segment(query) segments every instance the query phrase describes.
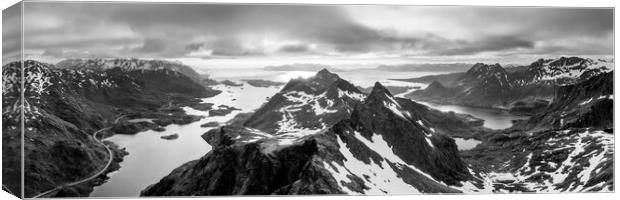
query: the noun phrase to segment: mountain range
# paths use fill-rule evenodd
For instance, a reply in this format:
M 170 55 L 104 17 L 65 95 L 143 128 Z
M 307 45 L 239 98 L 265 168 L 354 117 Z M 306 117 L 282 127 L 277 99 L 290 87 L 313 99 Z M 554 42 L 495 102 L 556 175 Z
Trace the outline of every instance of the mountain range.
M 405 96 L 413 99 L 446 104 L 454 104 L 478 107 L 484 107 L 505 109 L 518 114 L 532 115 L 551 103 L 558 88 L 564 85 L 571 84 L 586 80 L 599 74 L 613 70 L 613 60 L 594 60 L 586 58 L 572 57 L 561 57 L 556 59 L 540 59 L 526 67 L 519 67 L 520 70 L 508 71 L 498 64 L 488 64 L 478 63 L 472 66 L 467 72 L 461 73 L 431 76 L 402 80 L 412 82 L 425 82 L 430 84 L 426 89 L 413 92 Z
M 377 82 L 368 96 L 347 81 L 326 70 L 321 70 L 315 76 L 305 79 L 293 79 L 240 126 L 224 126 L 206 133 L 202 136 L 214 149 L 201 158 L 184 164 L 155 184 L 142 191 L 141 196 L 229 195 L 300 194 L 368 194 L 457 193 L 462 191 L 457 188 L 475 180 L 460 157 L 454 141 L 448 134 L 455 134 L 460 130 L 471 130 L 478 129 L 456 115 L 437 111 L 407 99 L 394 97 L 385 87 Z

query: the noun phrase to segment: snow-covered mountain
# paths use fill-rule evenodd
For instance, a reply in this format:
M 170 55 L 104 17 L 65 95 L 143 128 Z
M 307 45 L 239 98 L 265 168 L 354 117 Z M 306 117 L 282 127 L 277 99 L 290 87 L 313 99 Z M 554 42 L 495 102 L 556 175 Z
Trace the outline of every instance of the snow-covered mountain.
M 407 97 L 419 100 L 480 107 L 486 107 L 508 109 L 515 113 L 531 115 L 543 109 L 552 101 L 558 87 L 583 81 L 599 74 L 613 70 L 613 60 L 593 59 L 574 57 L 561 57 L 556 59 L 540 59 L 523 69 L 512 72 L 508 72 L 498 64 L 490 65 L 480 63 L 476 64 L 464 74 L 456 77 L 451 81 L 441 80 L 452 84 L 445 86 L 438 82 L 432 83 L 428 88 L 410 93 Z
M 119 68 L 123 71 L 147 71 L 170 70 L 167 72 L 180 73 L 188 77 L 195 82 L 200 83 L 201 79 L 200 75 L 190 67 L 179 62 L 173 62 L 161 60 L 146 60 L 134 58 L 119 58 L 109 59 L 95 58 L 93 59 L 69 59 L 58 62 L 55 66 L 59 68 L 64 68 L 78 70 L 105 70 L 115 68 Z
M 519 85 L 536 84 L 541 82 L 554 81 L 559 84 L 572 83 L 579 80 L 586 80 L 589 78 L 601 73 L 608 72 L 614 69 L 614 60 L 609 60 L 599 59 L 595 60 L 587 58 L 573 57 L 559 57 L 561 58 L 549 59 L 540 59 L 530 64 L 527 70 L 515 73 L 514 78 L 514 82 Z
M 107 150 L 90 136 L 96 131 L 108 126 L 121 114 L 141 113 L 156 116 L 163 105 L 188 103 L 199 97 L 209 97 L 218 92 L 198 84 L 184 75 L 165 68 L 154 70 L 130 69 L 119 66 L 108 66 L 104 68 L 96 68 L 72 66 L 59 67 L 31 60 L 23 61 L 24 100 L 21 106 L 19 95 L 21 62 L 13 62 L 3 66 L 3 134 L 3 152 L 19 152 L 21 141 L 19 135 L 20 112 L 23 107 L 25 129 L 23 146 L 25 150 L 25 168 L 38 173 L 25 173 L 25 196 L 29 197 L 75 179 L 88 176 L 109 160 Z M 91 189 L 82 189 L 76 190 L 69 189 L 64 192 L 81 194 L 64 194 L 71 196 L 87 195 Z M 119 158 L 112 165 L 109 170 L 117 168 L 122 154 L 119 148 L 111 147 Z M 8 169 L 4 172 L 9 178 L 20 174 L 18 169 Z M 19 162 L 18 156 L 5 159 L 7 163 Z M 84 184 L 85 188 L 91 187 Z
M 260 108 L 245 122 L 245 126 L 259 129 L 272 134 L 280 134 L 289 132 L 318 130 L 326 128 L 336 122 L 349 116 L 351 112 L 355 107 L 363 102 L 366 96 L 353 85 L 347 81 L 342 79 L 337 75 L 323 69 L 314 76 L 307 79 L 300 78 L 291 80 L 283 87 L 281 91 L 272 97 L 265 105 Z
M 201 158 L 184 164 L 155 184 L 142 191 L 142 196 L 262 194 L 386 194 L 437 193 L 462 193 L 463 182 L 470 183 L 474 178 L 458 155 L 456 144 L 447 134 L 456 129 L 474 129 L 464 120 L 452 114 L 443 113 L 412 101 L 392 96 L 387 89 L 378 83 L 367 97 L 349 83 L 324 69 L 311 78 L 291 80 L 288 84 L 245 123 L 245 127 L 224 126 L 206 133 L 202 136 L 214 149 Z M 451 123 L 453 127 L 447 127 L 445 123 Z

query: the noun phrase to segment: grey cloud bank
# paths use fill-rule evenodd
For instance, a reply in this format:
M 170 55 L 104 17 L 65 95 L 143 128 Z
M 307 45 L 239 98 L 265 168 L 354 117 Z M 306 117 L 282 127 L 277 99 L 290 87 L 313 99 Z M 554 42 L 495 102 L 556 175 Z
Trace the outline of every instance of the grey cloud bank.
M 165 4 L 111 3 L 71 3 L 27 2 L 24 9 L 25 35 L 25 53 L 29 55 L 58 58 L 77 57 L 142 57 L 172 59 L 181 58 L 224 59 L 242 59 L 247 57 L 310 56 L 318 58 L 354 58 L 359 57 L 414 59 L 420 57 L 428 58 L 449 56 L 470 57 L 477 56 L 504 60 L 517 55 L 563 55 L 568 54 L 611 55 L 613 51 L 613 9 L 476 7 L 377 6 L 317 5 Z M 3 41 L 18 41 L 18 30 L 5 30 Z M 14 43 L 4 43 L 3 49 L 17 49 Z

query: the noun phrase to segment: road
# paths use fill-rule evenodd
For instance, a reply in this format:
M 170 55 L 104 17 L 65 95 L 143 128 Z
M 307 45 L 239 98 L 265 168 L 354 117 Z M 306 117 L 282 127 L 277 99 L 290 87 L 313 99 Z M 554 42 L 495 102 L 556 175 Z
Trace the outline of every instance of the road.
M 11 191 L 8 187 L 3 184 L 2 183 L 2 187 L 9 193 L 16 196 L 20 196 L 16 194 Z
M 91 180 L 98 177 L 99 176 L 105 172 L 112 162 L 114 157 L 113 151 L 98 138 L 97 135 L 102 132 L 110 129 L 112 127 L 105 127 L 93 133 L 92 136 L 95 141 L 101 145 L 105 147 L 108 153 L 108 158 L 109 158 L 106 164 L 101 170 L 90 176 L 86 178 L 76 181 L 57 186 L 57 187 L 51 189 L 40 193 L 32 197 L 33 198 L 39 198 L 56 191 L 62 189 L 63 187 L 67 187 L 77 185 Z M 119 120 L 125 116 L 121 116 L 114 120 L 114 124 L 118 123 Z

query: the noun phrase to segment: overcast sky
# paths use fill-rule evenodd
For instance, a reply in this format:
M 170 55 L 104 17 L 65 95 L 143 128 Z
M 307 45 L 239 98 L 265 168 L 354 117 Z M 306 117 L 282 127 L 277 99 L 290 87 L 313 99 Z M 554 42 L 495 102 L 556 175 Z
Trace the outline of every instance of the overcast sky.
M 612 56 L 613 51 L 613 9 L 473 7 L 383 6 L 240 5 L 101 3 L 72 3 L 28 2 L 25 6 L 24 25 L 25 53 L 27 57 L 51 60 L 80 57 L 131 57 L 179 60 L 193 64 L 217 67 L 238 66 L 249 66 L 262 67 L 266 65 L 290 63 L 361 64 L 383 63 L 472 62 L 530 63 L 536 58 L 566 55 Z M 18 30 L 5 30 L 3 40 L 15 40 L 19 36 Z M 5 53 L 18 50 L 17 42 L 4 45 Z

